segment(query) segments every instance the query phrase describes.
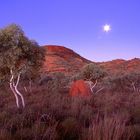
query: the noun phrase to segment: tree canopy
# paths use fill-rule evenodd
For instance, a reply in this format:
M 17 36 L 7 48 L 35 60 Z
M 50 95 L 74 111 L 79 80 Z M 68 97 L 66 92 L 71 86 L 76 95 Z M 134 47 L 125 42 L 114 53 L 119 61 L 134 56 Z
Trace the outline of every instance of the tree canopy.
M 88 64 L 82 68 L 81 72 L 80 73 L 81 77 L 86 80 L 90 80 L 93 81 L 98 80 L 102 78 L 106 75 L 106 73 L 103 68 L 102 68 L 98 65 L 93 63 L 89 63 L 91 64 Z
M 39 69 L 42 64 L 44 56 L 43 50 L 39 46 L 36 42 L 27 38 L 24 33 L 20 26 L 19 26 L 15 24 L 12 24 L 6 27 L 1 29 L 0 30 L 0 79 L 6 79 L 8 75 L 9 76 L 11 68 L 13 70 L 15 74 L 19 72 L 19 71 L 23 73 L 27 72 L 28 76 L 30 76 L 36 73 Z

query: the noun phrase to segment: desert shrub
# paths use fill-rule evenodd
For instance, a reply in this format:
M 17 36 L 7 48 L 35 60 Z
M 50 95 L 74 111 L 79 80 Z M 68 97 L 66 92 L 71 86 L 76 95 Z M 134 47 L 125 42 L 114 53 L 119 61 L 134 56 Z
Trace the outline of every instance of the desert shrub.
M 51 74 L 52 80 L 48 81 L 47 85 L 46 85 L 48 89 L 46 89 L 50 91 L 48 92 L 57 93 L 64 93 L 66 91 L 67 93 L 68 89 L 68 86 L 70 79 L 69 77 L 64 75 L 64 74 L 60 72 L 56 72 L 58 73 L 54 73 L 52 76 Z
M 105 82 L 106 86 L 113 91 L 113 90 L 121 92 L 121 91 L 128 92 L 140 92 L 139 90 L 140 88 L 140 73 L 138 72 L 131 72 L 127 73 L 118 73 L 113 76 L 110 76 L 106 78 L 104 82 Z
M 128 118 L 121 118 L 121 116 L 116 115 L 111 117 L 98 118 L 98 117 L 94 120 L 92 125 L 90 129 L 89 130 L 89 135 L 88 140 L 125 140 L 123 139 L 128 140 L 133 140 L 134 138 L 134 133 L 131 128 L 127 127 L 126 124 L 126 119 Z
M 58 139 L 58 135 L 57 128 L 58 123 L 54 124 L 54 125 L 49 127 L 46 129 L 44 135 L 43 133 L 43 138 L 41 139 L 53 140 L 57 140 Z
M 41 140 L 45 139 L 49 140 L 53 140 L 57 139 L 57 131 L 56 131 L 58 123 L 57 122 L 54 124 L 50 126 L 46 126 L 45 123 L 38 122 L 34 124 L 32 128 L 33 134 L 32 140 L 33 139 L 40 139 L 38 140 L 42 139 Z
M 132 108 L 131 113 L 132 119 L 132 123 L 135 124 L 140 124 L 140 105 L 138 105 L 134 108 Z
M 10 113 L 6 111 L 2 111 L 0 114 L 0 123 L 4 125 L 10 118 L 11 117 Z
M 133 126 L 133 130 L 135 134 L 135 140 L 139 140 L 140 138 L 140 125 L 137 124 Z
M 33 138 L 33 131 L 29 128 L 23 128 L 25 129 L 21 129 L 17 130 L 13 138 L 19 140 L 17 139 L 28 140 L 32 140 Z
M 6 129 L 2 128 L 1 130 L 0 128 L 0 139 L 3 140 L 8 140 L 12 139 L 12 137 L 8 131 Z
M 60 124 L 58 129 L 60 129 L 58 131 L 59 135 L 59 139 L 62 140 L 66 140 L 64 139 L 71 140 L 78 140 L 80 138 L 81 132 L 80 125 L 76 119 L 72 118 L 68 118 L 66 119 Z
M 106 78 L 105 77 L 104 83 L 107 89 L 111 90 L 112 91 L 117 91 L 121 92 L 119 91 L 124 91 L 123 79 L 123 75 L 113 75 L 115 76 L 110 76 Z
M 107 93 L 99 94 L 95 95 L 93 99 L 91 100 L 93 107 L 94 105 L 94 110 L 95 110 L 97 114 L 99 112 L 104 115 L 105 113 L 109 115 L 110 114 L 117 113 L 121 114 L 123 113 L 129 116 L 131 115 L 129 115 L 131 111 L 132 109 L 133 111 L 133 106 L 136 100 L 134 99 L 133 94 L 129 93 L 125 94 L 127 93 L 112 92 L 114 93 L 109 92 L 111 93 L 105 92 Z
M 83 106 L 84 106 L 88 105 L 89 99 L 88 97 L 82 98 L 84 97 L 78 97 L 80 96 L 76 97 L 73 97 L 71 101 L 70 107 L 70 111 L 69 109 L 71 115 L 74 117 L 78 118 L 81 110 Z
M 92 119 L 93 119 L 94 114 L 95 116 L 94 112 L 94 108 L 91 106 L 87 104 L 88 105 L 83 105 L 81 109 L 80 108 L 79 118 L 78 116 L 79 120 L 84 127 L 89 127 L 90 124 Z

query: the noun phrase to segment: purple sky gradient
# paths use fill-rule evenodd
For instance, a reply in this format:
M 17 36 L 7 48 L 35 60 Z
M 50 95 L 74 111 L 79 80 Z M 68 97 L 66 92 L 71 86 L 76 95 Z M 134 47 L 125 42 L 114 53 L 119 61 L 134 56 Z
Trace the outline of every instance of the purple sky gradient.
M 11 23 L 15 23 L 20 25 L 23 29 L 28 37 L 37 41 L 40 45 L 51 44 L 58 45 L 62 45 L 72 49 L 84 57 L 94 61 L 105 61 L 119 58 L 126 59 L 130 59 L 136 57 L 140 58 L 140 0 L 0 0 L 0 28 L 1 28 Z M 107 33 L 103 32 L 102 27 L 105 24 L 110 24 L 112 29 L 111 31 Z

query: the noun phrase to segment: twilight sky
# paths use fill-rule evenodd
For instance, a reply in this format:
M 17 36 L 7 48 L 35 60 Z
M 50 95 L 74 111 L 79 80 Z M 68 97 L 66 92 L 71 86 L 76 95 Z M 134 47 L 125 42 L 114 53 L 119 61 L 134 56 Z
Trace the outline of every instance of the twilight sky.
M 30 39 L 34 39 L 41 45 L 49 44 L 58 45 L 62 45 L 72 49 L 84 57 L 94 61 L 105 61 L 114 59 L 119 58 L 126 59 L 130 59 L 136 57 L 140 58 L 140 0 L 0 0 L 0 28 L 1 28 L 11 23 L 15 23 L 20 25 Z M 111 30 L 107 33 L 102 31 L 105 24 L 111 25 Z

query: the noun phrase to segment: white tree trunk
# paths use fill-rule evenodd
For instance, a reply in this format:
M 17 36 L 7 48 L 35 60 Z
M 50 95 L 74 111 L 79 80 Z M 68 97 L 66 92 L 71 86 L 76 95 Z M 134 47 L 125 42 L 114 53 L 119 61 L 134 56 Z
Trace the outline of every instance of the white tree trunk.
M 21 98 L 23 109 L 25 107 L 25 103 L 23 95 L 21 94 L 17 88 L 19 83 L 21 73 L 18 74 L 18 77 L 15 85 L 14 80 L 14 75 L 12 69 L 11 71 L 11 76 L 12 74 L 10 81 L 10 87 L 12 91 L 13 92 L 16 99 L 16 103 L 18 108 L 21 107 L 19 105 L 19 101 L 18 94 Z
M 97 84 L 97 79 L 93 85 L 93 82 L 89 80 L 84 82 L 87 83 L 89 86 L 92 93 L 93 93 L 93 89 Z
M 10 88 L 14 94 L 14 95 L 16 99 L 16 104 L 19 109 L 19 100 L 17 95 L 13 87 L 13 85 L 14 84 L 10 83 Z
M 97 84 L 97 80 L 96 80 L 94 85 L 92 87 L 91 85 L 91 90 L 93 93 L 93 89 Z
M 23 95 L 18 91 L 17 87 L 15 87 L 15 90 L 17 94 L 21 97 L 23 109 L 25 107 L 25 103 Z
M 25 102 L 23 96 L 19 91 L 17 88 L 18 84 L 19 84 L 20 76 L 22 74 L 19 73 L 17 80 L 15 87 L 14 85 L 16 93 L 21 97 L 23 107 L 25 107 Z

